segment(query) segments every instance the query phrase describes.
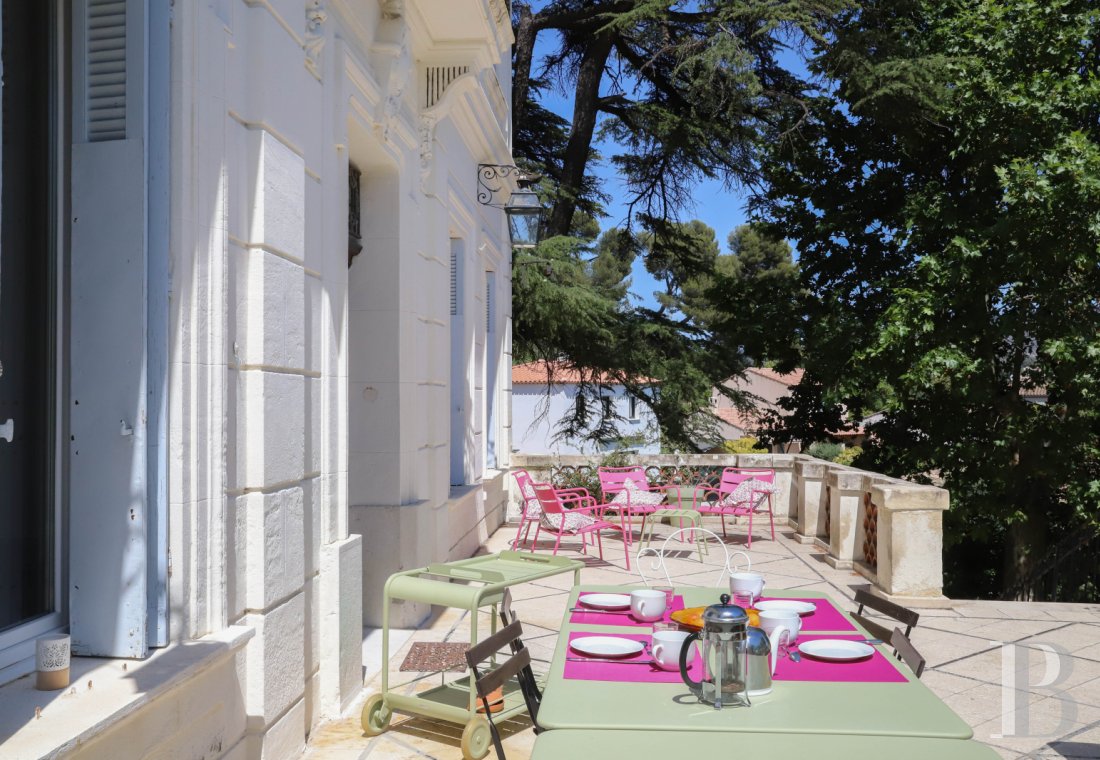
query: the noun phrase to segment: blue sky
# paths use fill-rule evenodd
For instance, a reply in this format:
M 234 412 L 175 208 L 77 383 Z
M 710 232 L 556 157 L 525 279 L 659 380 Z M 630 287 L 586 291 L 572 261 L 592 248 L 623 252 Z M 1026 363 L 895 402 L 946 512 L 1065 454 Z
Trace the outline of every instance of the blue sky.
M 746 206 L 748 195 L 737 189 L 729 190 L 718 180 L 704 180 L 696 186 L 694 194 L 694 207 L 682 210 L 683 219 L 700 219 L 715 230 L 723 253 L 727 250 L 726 239 L 729 232 L 747 221 Z M 600 220 L 601 229 L 624 225 L 627 213 L 625 201 L 629 196 L 626 188 L 611 163 L 605 159 L 594 164 L 589 164 L 588 171 L 603 180 L 603 189 L 611 199 L 606 205 L 608 216 Z M 631 291 L 643 305 L 656 306 L 653 291 L 663 289 L 645 269 L 640 259 L 633 266 Z M 569 120 L 573 111 L 573 91 L 561 92 L 551 88 L 542 93 L 541 100 L 543 106 Z M 558 42 L 555 33 L 544 32 L 538 37 L 532 74 L 538 76 L 543 55 L 555 48 Z M 797 53 L 789 51 L 781 57 L 784 64 L 805 76 L 805 67 Z M 601 155 L 608 157 L 622 151 L 615 144 L 603 142 L 595 146 Z

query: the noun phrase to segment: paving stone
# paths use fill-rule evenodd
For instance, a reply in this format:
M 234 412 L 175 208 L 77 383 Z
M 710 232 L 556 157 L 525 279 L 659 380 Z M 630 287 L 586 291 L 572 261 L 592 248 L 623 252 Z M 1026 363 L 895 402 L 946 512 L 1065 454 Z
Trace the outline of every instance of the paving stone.
M 1018 641 L 1023 646 L 1055 645 L 1063 648 L 1070 653 L 1078 654 L 1082 649 L 1100 647 L 1100 626 L 1086 623 L 1073 623 L 1046 627 Z M 1017 630 L 1023 625 L 1028 625 L 1025 620 L 1012 625 L 1012 630 Z M 993 630 L 1006 627 L 1002 624 L 995 624 L 987 626 Z
M 920 622 L 913 634 L 914 643 L 931 664 L 922 681 L 975 728 L 977 740 L 987 742 L 1004 758 L 1100 758 L 1100 723 L 1090 725 L 1089 721 L 1100 721 L 1100 625 L 1100 606 L 964 600 L 952 608 L 922 609 Z M 393 730 L 370 740 L 359 729 L 359 709 L 369 693 L 379 690 L 379 678 L 375 675 L 343 719 L 319 727 L 311 737 L 306 760 L 378 760 L 418 757 L 459 760 L 461 726 L 418 718 L 396 718 Z M 827 592 L 845 609 L 855 609 L 850 603 L 855 589 L 867 587 L 868 580 L 851 571 L 832 568 L 823 561 L 824 553 L 810 545 L 800 545 L 777 530 L 777 541 L 764 538 L 759 525 L 755 525 L 752 565 L 766 576 L 770 586 Z M 573 582 L 571 573 L 512 588 L 513 606 L 523 625 L 537 676 L 544 673 L 556 647 L 558 633 Z M 1020 641 L 1028 656 L 1027 684 L 1042 682 L 1047 664 L 1037 645 L 1054 642 L 1072 652 L 1066 679 L 1052 688 L 1026 687 L 1016 693 L 1017 704 L 1003 705 L 1001 650 L 989 641 Z M 632 570 L 626 571 L 621 541 L 604 538 L 604 561 L 578 553 L 578 541 L 562 547 L 559 554 L 585 561 L 581 583 L 632 587 L 641 583 L 634 558 L 638 545 L 631 552 Z M 470 616 L 465 611 L 439 609 L 390 656 L 391 678 L 409 678 L 396 670 L 413 643 L 429 641 L 469 642 Z M 1067 700 L 1073 702 L 1074 722 L 1056 735 L 992 738 L 1002 730 L 1001 715 L 1026 705 L 1033 732 L 1056 730 Z M 716 568 L 702 569 L 689 547 L 668 563 L 675 583 L 712 587 Z M 510 760 L 528 759 L 535 738 L 528 722 L 523 718 L 507 722 L 504 745 Z M 515 525 L 501 528 L 482 548 L 487 553 L 510 547 Z M 730 550 L 743 550 L 746 525 L 730 526 Z M 438 678 L 427 678 L 401 688 L 409 694 L 438 685 Z M 489 612 L 478 615 L 479 631 L 488 632 Z

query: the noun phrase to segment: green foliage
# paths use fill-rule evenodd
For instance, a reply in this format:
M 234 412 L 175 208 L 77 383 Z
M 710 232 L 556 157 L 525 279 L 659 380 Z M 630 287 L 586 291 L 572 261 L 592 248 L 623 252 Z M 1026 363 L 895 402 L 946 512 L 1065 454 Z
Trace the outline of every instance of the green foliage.
M 722 255 L 714 231 L 701 222 L 662 225 L 661 234 L 636 235 L 624 229 L 608 229 L 594 244 L 576 237 L 551 238 L 535 249 L 515 252 L 513 289 L 514 353 L 521 360 L 564 358 L 589 378 L 614 379 L 653 410 L 666 451 L 696 450 L 721 441 L 713 418 L 706 412 L 713 387 L 743 372 L 751 356 L 792 356 L 798 330 L 788 305 L 799 291 L 798 272 L 785 241 L 755 227 L 742 227 L 730 234 L 734 250 Z M 592 379 L 581 384 L 578 403 L 557 431 L 560 436 L 604 444 L 617 439 L 618 416 L 603 409 L 601 384 Z M 631 266 L 638 255 L 646 256 L 646 266 L 665 283 L 657 312 L 631 304 L 628 294 Z M 722 388 L 734 403 L 751 403 L 741 390 Z M 644 382 L 646 377 L 658 380 L 657 386 Z
M 820 22 L 847 0 L 792 0 L 781 3 L 705 0 L 688 4 L 638 0 L 518 0 L 512 4 L 515 36 L 513 90 L 514 152 L 522 166 L 545 175 L 540 191 L 551 208 L 544 226 L 545 243 L 535 251 L 516 253 L 514 349 L 518 358 L 562 359 L 596 377 L 616 379 L 653 409 L 666 450 L 693 450 L 719 441 L 713 417 L 706 413 L 712 388 L 754 363 L 774 358 L 790 367 L 799 327 L 787 304 L 799 288 L 789 257 L 748 252 L 786 244 L 751 236 L 730 255 L 722 255 L 715 231 L 698 221 L 679 221 L 700 178 L 722 178 L 729 186 L 753 184 L 759 177 L 763 147 L 782 139 L 777 127 L 798 112 L 806 86 L 778 63 L 786 45 L 802 36 L 821 37 Z M 622 229 L 607 231 L 593 243 L 592 220 L 600 217 L 606 197 L 591 168 L 598 139 L 623 181 L 629 210 Z M 595 441 L 613 440 L 615 423 L 598 409 L 599 384 L 585 383 L 578 406 L 559 432 L 573 436 L 587 429 Z M 662 285 L 657 310 L 637 306 L 628 295 L 631 266 L 639 256 Z M 539 100 L 550 88 L 568 92 L 574 107 L 569 122 L 545 109 Z M 660 381 L 657 393 L 641 377 Z M 536 60 L 536 43 L 550 53 Z M 748 401 L 730 390 L 732 400 Z
M 599 482 L 596 469 L 591 467 L 561 468 L 553 481 L 556 488 L 583 488 L 593 495 L 599 494 Z
M 558 488 L 584 488 L 592 495 L 602 501 L 602 494 L 599 481 L 598 472 L 598 467 L 624 467 L 632 464 L 630 455 L 621 451 L 617 451 L 604 455 L 595 464 L 563 467 L 556 471 L 553 481 L 553 485 Z
M 831 462 L 836 460 L 841 456 L 844 451 L 844 447 L 840 444 L 832 442 L 820 441 L 811 444 L 806 450 L 807 454 L 813 457 Z
M 833 461 L 837 464 L 847 466 L 851 466 L 856 463 L 863 451 L 862 447 L 855 446 L 846 447 L 838 454 L 834 457 Z
M 901 0 L 861 6 L 839 19 L 832 44 L 818 47 L 812 69 L 829 80 L 789 143 L 776 145 L 767 165 L 771 187 L 756 209 L 798 241 L 805 294 L 800 303 L 805 380 L 774 438 L 819 435 L 844 423 L 844 410 L 882 409 L 863 459 L 893 475 L 941 479 L 953 496 L 946 520 L 948 594 L 1003 594 L 1033 571 L 1053 539 L 1099 521 L 1096 505 L 1100 491 L 1100 260 L 1100 9 L 1090 0 Z M 1020 391 L 1045 386 L 1050 403 L 1029 404 Z
M 768 451 L 764 448 L 755 437 L 748 436 L 732 440 L 723 441 L 720 445 L 709 450 L 707 453 L 724 454 L 759 453 Z

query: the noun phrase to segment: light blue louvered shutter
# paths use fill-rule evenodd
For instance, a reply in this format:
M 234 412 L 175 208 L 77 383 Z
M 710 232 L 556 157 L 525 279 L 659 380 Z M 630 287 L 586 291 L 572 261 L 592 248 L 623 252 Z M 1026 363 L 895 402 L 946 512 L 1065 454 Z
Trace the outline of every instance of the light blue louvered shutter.
M 69 590 L 73 654 L 144 658 L 147 650 L 147 621 L 146 298 L 147 180 L 144 101 L 146 0 L 76 0 L 73 4 L 73 85 L 71 179 L 71 264 L 69 489 L 70 519 Z

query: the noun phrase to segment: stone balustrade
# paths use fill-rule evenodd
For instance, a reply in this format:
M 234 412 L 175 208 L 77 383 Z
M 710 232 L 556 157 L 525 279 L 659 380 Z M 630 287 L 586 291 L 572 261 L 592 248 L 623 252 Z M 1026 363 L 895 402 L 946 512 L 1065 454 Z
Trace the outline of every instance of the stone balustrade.
M 948 601 L 943 595 L 942 517 L 949 504 L 949 493 L 941 488 L 915 483 L 822 460 L 803 454 L 759 454 L 635 455 L 629 461 L 646 467 L 652 482 L 678 482 L 690 487 L 699 482 L 715 482 L 724 466 L 773 468 L 779 492 L 774 501 L 775 520 L 794 531 L 789 537 L 803 544 L 814 544 L 826 551 L 825 561 L 838 569 L 849 569 L 869 580 L 875 593 L 908 606 L 940 606 Z M 597 460 L 592 457 L 512 454 L 512 467 L 526 469 L 538 480 L 556 478 L 565 473 L 595 469 Z M 512 493 L 510 515 L 519 514 L 513 478 L 508 480 Z M 682 499 L 689 507 L 690 489 L 685 488 Z

